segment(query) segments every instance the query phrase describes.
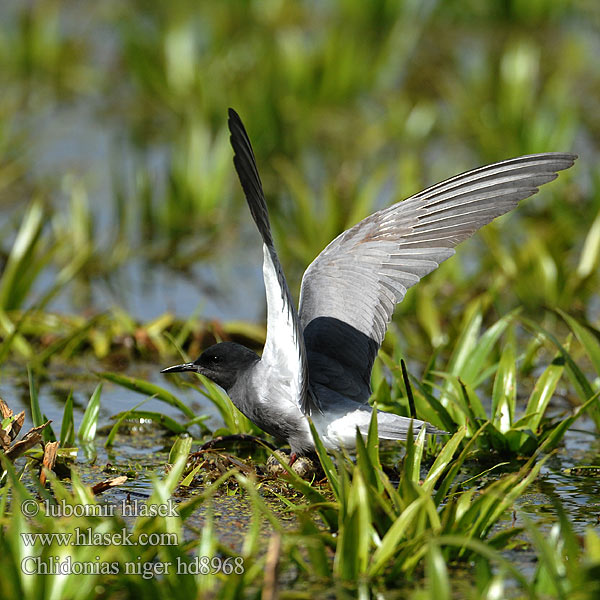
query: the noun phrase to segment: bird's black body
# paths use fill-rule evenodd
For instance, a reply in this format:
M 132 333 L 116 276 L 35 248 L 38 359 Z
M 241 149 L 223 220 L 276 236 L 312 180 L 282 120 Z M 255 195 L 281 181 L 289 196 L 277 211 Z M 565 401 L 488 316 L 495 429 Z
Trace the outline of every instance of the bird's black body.
M 230 108 L 229 119 L 235 166 L 250 209 L 263 241 L 263 271 L 267 300 L 267 340 L 261 357 L 241 345 L 227 342 L 210 347 L 194 362 L 169 368 L 162 372 L 198 371 L 225 389 L 235 405 L 260 428 L 288 442 L 295 454 L 309 453 L 315 448 L 306 417 L 310 415 L 327 449 L 353 448 L 357 431 L 367 432 L 372 410 L 368 404 L 372 366 L 396 304 L 403 300 L 406 290 L 454 254 L 454 247 L 490 221 L 516 207 L 519 201 L 537 192 L 538 187 L 556 178 L 558 171 L 571 167 L 577 156 L 566 153 L 548 153 L 524 156 L 496 163 L 456 176 L 375 213 L 335 238 L 307 268 L 302 281 L 299 310 L 295 308 L 274 246 L 262 186 L 248 135 L 237 113 Z M 389 439 L 405 439 L 411 419 L 380 411 L 377 415 L 379 437 Z M 429 433 L 440 432 L 430 424 L 415 420 L 412 429 L 416 434 L 424 426 Z

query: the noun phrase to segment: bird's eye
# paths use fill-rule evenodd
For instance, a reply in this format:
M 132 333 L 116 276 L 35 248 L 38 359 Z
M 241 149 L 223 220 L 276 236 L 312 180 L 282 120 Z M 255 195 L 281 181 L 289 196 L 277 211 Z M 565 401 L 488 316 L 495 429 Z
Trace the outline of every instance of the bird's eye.
M 217 355 L 213 355 L 211 358 L 211 362 L 218 363 L 221 361 L 221 357 Z

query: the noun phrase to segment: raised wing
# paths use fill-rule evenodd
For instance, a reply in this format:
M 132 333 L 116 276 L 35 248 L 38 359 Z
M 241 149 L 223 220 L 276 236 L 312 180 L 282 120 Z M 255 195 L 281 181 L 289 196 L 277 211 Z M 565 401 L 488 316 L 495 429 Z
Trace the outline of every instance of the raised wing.
M 373 363 L 396 304 L 402 301 L 407 290 L 455 252 L 453 248 L 483 226 L 515 207 L 519 201 L 536 193 L 539 187 L 557 177 L 557 172 L 573 166 L 576 155 L 564 153 L 545 153 L 514 158 L 470 171 L 433 186 L 403 201 L 371 215 L 333 240 L 310 265 L 303 276 L 299 312 L 305 338 L 311 384 L 320 384 L 356 400 L 366 402 L 370 394 L 370 377 Z
M 234 151 L 234 164 L 247 200 L 250 211 L 263 240 L 263 273 L 266 291 L 267 305 L 267 337 L 261 360 L 289 383 L 291 396 L 304 414 L 310 414 L 315 407 L 313 398 L 308 392 L 308 369 L 304 344 L 298 316 L 273 243 L 266 203 L 250 140 L 239 116 L 233 109 L 229 109 L 229 118 L 228 123 L 231 134 L 230 140 Z

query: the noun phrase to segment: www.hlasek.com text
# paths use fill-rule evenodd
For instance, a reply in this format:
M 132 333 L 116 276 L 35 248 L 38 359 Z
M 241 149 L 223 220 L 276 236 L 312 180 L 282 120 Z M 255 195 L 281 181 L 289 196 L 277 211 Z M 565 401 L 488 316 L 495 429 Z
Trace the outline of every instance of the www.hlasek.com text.
M 180 544 L 176 533 L 162 532 L 147 533 L 141 532 L 134 536 L 124 528 L 118 531 L 108 532 L 96 531 L 90 527 L 83 529 L 76 527 L 72 532 L 50 533 L 20 533 L 24 546 L 31 547 L 39 544 L 46 546 L 53 544 L 60 546 L 107 546 L 112 545 L 131 546 L 135 545 L 150 546 L 172 546 Z

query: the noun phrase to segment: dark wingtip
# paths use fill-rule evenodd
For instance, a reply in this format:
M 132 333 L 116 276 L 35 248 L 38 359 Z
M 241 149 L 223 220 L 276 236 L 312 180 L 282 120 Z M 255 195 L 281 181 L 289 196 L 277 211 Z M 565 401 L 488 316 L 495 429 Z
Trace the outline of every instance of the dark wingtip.
M 567 162 L 567 165 L 556 168 L 556 172 L 571 168 L 575 162 L 579 157 L 579 155 L 574 153 L 568 152 L 549 152 L 544 154 L 551 159 L 561 159 Z
M 564 153 L 562 153 L 562 155 L 566 160 L 570 161 L 571 164 L 564 168 L 570 168 L 579 157 L 579 155 L 574 153 L 568 152 Z
M 229 107 L 228 110 L 228 123 L 230 131 L 233 135 L 232 126 L 234 123 L 238 125 L 242 123 L 241 119 L 239 115 L 233 108 Z
M 230 140 L 234 153 L 233 161 L 251 213 L 263 240 L 269 247 L 273 247 L 273 242 L 270 227 L 268 212 L 252 146 L 248 134 L 240 117 L 234 109 L 228 108 L 228 125 L 230 133 Z

